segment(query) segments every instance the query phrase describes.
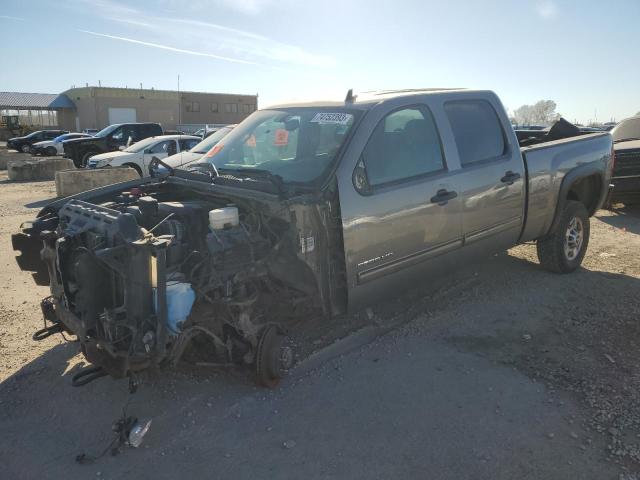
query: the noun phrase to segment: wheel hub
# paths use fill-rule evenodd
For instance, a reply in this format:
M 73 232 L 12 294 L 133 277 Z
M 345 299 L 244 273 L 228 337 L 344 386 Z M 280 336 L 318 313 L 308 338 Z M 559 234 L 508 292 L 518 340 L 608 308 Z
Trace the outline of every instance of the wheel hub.
M 569 223 L 566 232 L 564 250 L 566 258 L 570 261 L 574 260 L 579 254 L 582 247 L 584 236 L 584 228 L 582 220 L 577 217 L 573 217 Z
M 280 379 L 287 374 L 293 363 L 293 351 L 287 338 L 278 332 L 278 327 L 271 325 L 265 329 L 265 331 L 259 341 L 256 356 L 256 368 L 257 380 L 259 384 L 273 389 L 279 383 Z

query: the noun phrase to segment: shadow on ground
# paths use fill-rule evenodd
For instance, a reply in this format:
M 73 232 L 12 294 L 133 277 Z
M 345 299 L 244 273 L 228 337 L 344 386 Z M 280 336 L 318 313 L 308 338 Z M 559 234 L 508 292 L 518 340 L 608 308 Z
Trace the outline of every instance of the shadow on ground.
M 636 234 L 640 234 L 640 205 L 625 206 L 621 205 L 611 210 L 611 214 L 602 215 L 597 213 L 596 217 L 600 220 L 614 227 L 624 229 L 629 232 Z

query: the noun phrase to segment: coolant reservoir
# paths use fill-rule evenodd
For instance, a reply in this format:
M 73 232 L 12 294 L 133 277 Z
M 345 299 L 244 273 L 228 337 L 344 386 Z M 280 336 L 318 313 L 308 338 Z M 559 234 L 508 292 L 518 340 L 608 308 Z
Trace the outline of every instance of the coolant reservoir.
M 231 227 L 235 227 L 239 225 L 239 215 L 237 207 L 230 206 L 209 211 L 209 224 L 212 230 L 221 230 L 228 226 Z

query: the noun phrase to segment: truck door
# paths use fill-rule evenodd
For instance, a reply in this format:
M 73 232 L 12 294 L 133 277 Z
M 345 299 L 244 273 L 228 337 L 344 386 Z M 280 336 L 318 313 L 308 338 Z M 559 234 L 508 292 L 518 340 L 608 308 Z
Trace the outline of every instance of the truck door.
M 457 149 L 461 168 L 459 176 L 462 213 L 462 227 L 466 246 L 477 242 L 488 250 L 499 251 L 514 245 L 517 241 L 521 231 L 524 213 L 525 178 L 524 165 L 519 148 L 512 131 L 506 131 L 503 125 L 508 124 L 506 117 L 501 121 L 498 111 L 504 116 L 503 109 L 496 109 L 488 99 L 469 99 L 444 102 L 444 110 L 450 125 Z
M 414 104 L 392 109 L 373 109 L 365 119 L 367 124 L 358 129 L 359 140 L 351 143 L 354 151 L 349 154 L 351 160 L 342 163 L 338 178 L 348 287 L 349 307 L 355 309 L 373 303 L 375 299 L 420 276 L 431 260 L 459 248 L 462 244 L 460 217 L 460 199 L 457 185 L 449 173 L 438 130 L 430 109 L 424 104 Z

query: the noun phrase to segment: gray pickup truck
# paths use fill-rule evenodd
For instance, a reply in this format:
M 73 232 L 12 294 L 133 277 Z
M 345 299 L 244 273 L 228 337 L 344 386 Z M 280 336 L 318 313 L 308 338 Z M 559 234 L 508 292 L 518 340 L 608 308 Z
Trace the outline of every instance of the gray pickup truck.
M 521 148 L 500 100 L 490 91 L 444 89 L 371 93 L 357 98 L 350 92 L 344 101 L 278 106 L 253 113 L 187 171 L 164 166 L 152 177 L 101 188 L 50 203 L 12 239 L 22 268 L 36 271 L 44 264 L 52 295 L 41 302 L 44 315 L 51 325 L 33 335 L 36 340 L 61 331 L 77 335 L 83 354 L 96 366 L 73 377 L 76 385 L 106 374 L 120 378 L 151 366 L 173 363 L 195 348 L 217 365 L 244 364 L 254 367 L 259 383 L 273 386 L 290 367 L 293 356 L 285 331 L 319 312 L 326 318 L 357 310 L 394 295 L 409 285 L 441 281 L 442 274 L 470 261 L 524 242 L 536 241 L 541 266 L 557 273 L 571 272 L 581 264 L 589 239 L 589 219 L 607 197 L 613 159 L 611 135 L 602 133 L 573 137 Z

